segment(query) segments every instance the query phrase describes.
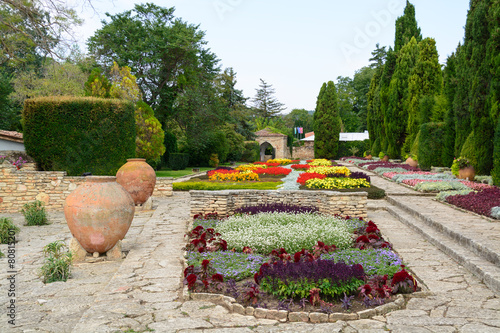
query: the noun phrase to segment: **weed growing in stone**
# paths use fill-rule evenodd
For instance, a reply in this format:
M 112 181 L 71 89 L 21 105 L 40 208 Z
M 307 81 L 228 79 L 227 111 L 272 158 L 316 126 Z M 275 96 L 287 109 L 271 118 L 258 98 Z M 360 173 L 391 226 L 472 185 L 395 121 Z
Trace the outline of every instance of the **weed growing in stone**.
M 25 204 L 21 210 L 21 211 L 25 218 L 25 220 L 28 226 L 36 226 L 45 225 L 49 224 L 47 214 L 44 205 L 41 201 L 36 200 L 36 201 Z
M 57 281 L 66 281 L 70 276 L 71 267 L 72 259 L 72 253 L 67 250 L 67 246 L 61 241 L 56 241 L 51 243 L 50 243 L 44 247 L 43 252 L 45 256 L 45 262 L 41 268 L 40 275 L 44 283 L 49 283 Z
M 13 223 L 11 219 L 5 217 L 1 217 L 0 220 L 0 243 L 5 244 L 9 243 L 10 239 L 12 239 L 13 234 L 14 234 L 18 233 L 20 229 L 15 225 Z

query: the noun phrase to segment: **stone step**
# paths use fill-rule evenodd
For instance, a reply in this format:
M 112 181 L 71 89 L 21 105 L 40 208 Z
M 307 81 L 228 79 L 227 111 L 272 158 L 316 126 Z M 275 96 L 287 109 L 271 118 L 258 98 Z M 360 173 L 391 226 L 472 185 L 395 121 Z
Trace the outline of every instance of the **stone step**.
M 394 200 L 390 200 L 390 204 L 380 207 L 386 210 L 401 222 L 419 233 L 431 243 L 437 247 L 479 278 L 496 294 L 500 294 L 500 267 L 489 261 L 477 254 L 468 247 L 464 246 L 446 232 L 440 231 L 430 225 L 417 214 L 413 214 L 402 208 L 400 204 L 393 205 Z
M 419 220 L 435 230 L 446 235 L 454 241 L 480 257 L 499 267 L 500 267 L 500 249 L 494 248 L 477 238 L 472 238 L 455 225 L 447 225 L 436 216 L 436 214 L 424 214 L 418 211 L 406 204 L 404 202 L 401 198 L 396 198 L 389 196 L 386 199 L 388 203 L 397 207 L 403 210 L 414 218 L 418 218 Z M 464 213 L 457 211 L 457 214 L 467 217 L 466 213 Z M 483 234 L 481 238 L 486 238 L 488 235 Z M 444 209 L 446 206 L 442 205 Z M 450 216 L 449 219 L 454 218 Z

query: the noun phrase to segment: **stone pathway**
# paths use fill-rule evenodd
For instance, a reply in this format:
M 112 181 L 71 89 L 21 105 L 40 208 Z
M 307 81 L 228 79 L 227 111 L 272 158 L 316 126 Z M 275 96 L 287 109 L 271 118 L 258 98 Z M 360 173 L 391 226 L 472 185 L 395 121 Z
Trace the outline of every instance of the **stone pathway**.
M 182 299 L 182 254 L 183 238 L 189 213 L 189 194 L 175 192 L 173 197 L 155 201 L 156 210 L 136 213 L 132 226 L 123 243 L 124 250 L 129 251 L 126 258 L 117 262 L 107 261 L 75 265 L 72 278 L 67 281 L 44 285 L 36 274 L 42 262 L 41 248 L 52 241 L 62 239 L 68 243 L 71 237 L 62 213 L 51 214 L 52 225 L 42 227 L 23 227 L 22 215 L 11 215 L 22 230 L 17 247 L 16 305 L 16 326 L 10 326 L 4 310 L 0 318 L 0 332 L 142 332 L 214 332 L 374 332 L 500 332 L 500 298 L 464 268 L 384 210 L 389 205 L 385 200 L 369 201 L 369 218 L 374 220 L 387 238 L 419 278 L 419 282 L 426 292 L 418 298 L 409 297 L 406 309 L 369 319 L 321 324 L 286 323 L 229 313 L 225 308 L 203 301 L 186 301 Z M 0 262 L 0 307 L 7 309 L 7 261 L 4 257 Z M 0 249 L 5 253 L 6 247 L 1 244 Z

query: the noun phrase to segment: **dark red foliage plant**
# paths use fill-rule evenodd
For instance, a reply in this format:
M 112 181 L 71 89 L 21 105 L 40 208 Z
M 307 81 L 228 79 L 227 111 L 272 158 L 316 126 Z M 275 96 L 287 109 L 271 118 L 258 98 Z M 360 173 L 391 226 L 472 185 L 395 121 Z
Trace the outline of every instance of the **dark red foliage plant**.
M 466 195 L 460 195 L 448 196 L 446 199 L 447 202 L 456 206 L 476 213 L 482 215 L 487 216 L 491 216 L 491 209 L 494 207 L 500 206 L 500 188 L 496 187 L 484 189 L 476 193 L 472 192 Z
M 405 270 L 405 266 L 401 264 L 401 271 L 395 273 L 391 281 L 392 293 L 409 293 L 417 291 L 417 282 L 415 278 Z

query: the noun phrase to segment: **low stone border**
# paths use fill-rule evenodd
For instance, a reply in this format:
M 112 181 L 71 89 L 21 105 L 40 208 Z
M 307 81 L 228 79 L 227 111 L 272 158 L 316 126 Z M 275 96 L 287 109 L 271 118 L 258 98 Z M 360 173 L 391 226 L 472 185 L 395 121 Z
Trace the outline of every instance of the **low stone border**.
M 334 313 L 328 314 L 316 312 L 291 312 L 284 310 L 273 310 L 261 308 L 255 308 L 250 306 L 246 307 L 236 302 L 234 298 L 219 294 L 201 293 L 189 293 L 186 286 L 183 292 L 185 299 L 197 301 L 207 301 L 222 306 L 232 313 L 250 316 L 261 319 L 270 319 L 282 322 L 299 322 L 322 323 L 335 322 L 340 320 L 347 321 L 362 319 L 370 319 L 376 316 L 384 315 L 392 311 L 403 309 L 405 303 L 404 295 L 400 294 L 396 295 L 396 300 L 390 303 L 384 304 L 374 308 L 361 311 L 354 313 Z M 425 292 L 423 296 L 428 296 Z

